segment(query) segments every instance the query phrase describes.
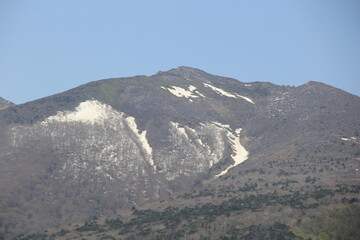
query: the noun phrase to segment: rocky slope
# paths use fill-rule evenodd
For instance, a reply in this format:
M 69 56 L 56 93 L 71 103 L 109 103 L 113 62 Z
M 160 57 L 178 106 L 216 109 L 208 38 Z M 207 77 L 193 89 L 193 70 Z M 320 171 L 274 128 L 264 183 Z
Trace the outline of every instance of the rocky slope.
M 304 190 L 304 180 L 309 177 L 323 187 L 333 187 L 337 184 L 359 185 L 359 162 L 360 152 L 358 130 L 360 126 L 360 98 L 324 84 L 313 82 L 297 87 L 285 87 L 263 82 L 243 83 L 236 80 L 212 75 L 197 69 L 181 67 L 151 76 L 138 76 L 130 78 L 118 78 L 92 82 L 59 94 L 17 106 L 11 106 L 0 111 L 0 176 L 1 208 L 0 226 L 4 236 L 31 232 L 114 213 L 119 210 L 168 199 L 193 187 L 192 191 L 200 193 L 206 189 L 216 196 L 223 193 L 222 186 L 242 186 L 253 184 L 263 185 L 259 192 Z M 193 198 L 181 198 L 180 204 L 193 204 Z M 199 193 L 200 202 L 210 201 Z M 315 191 L 314 186 L 310 186 L 308 191 Z
M 14 104 L 0 97 L 0 112 L 3 108 L 4 109 Z

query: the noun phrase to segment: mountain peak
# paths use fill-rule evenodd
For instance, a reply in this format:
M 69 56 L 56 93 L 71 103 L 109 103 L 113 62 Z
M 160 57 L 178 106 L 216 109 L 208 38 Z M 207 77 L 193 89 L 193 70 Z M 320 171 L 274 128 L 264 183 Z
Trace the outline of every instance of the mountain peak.
M 328 84 L 316 81 L 310 81 L 306 83 L 300 86 L 298 86 L 302 89 L 311 90 L 320 92 L 325 93 L 333 93 L 331 94 L 338 93 L 345 93 L 345 91 L 335 87 Z
M 179 67 L 171 69 L 167 71 L 160 71 L 156 74 L 158 75 L 163 74 L 167 74 L 183 76 L 196 75 L 205 74 L 207 73 L 199 69 L 186 66 L 179 66 Z

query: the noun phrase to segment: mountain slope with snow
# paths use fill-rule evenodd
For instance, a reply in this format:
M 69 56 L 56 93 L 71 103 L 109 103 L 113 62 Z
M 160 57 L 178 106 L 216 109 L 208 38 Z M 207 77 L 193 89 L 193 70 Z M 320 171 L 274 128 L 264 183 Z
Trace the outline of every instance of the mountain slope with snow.
M 116 78 L 92 82 L 58 94 L 24 104 L 8 107 L 0 111 L 0 188 L 2 194 L 0 228 L 5 236 L 33 231 L 111 214 L 119 210 L 166 200 L 192 188 L 223 188 L 237 182 L 242 185 L 251 178 L 244 173 L 263 171 L 265 176 L 257 176 L 257 181 L 269 181 L 267 188 L 275 188 L 279 186 L 272 180 L 279 177 L 297 176 L 293 181 L 301 182 L 303 177 L 316 175 L 319 183 L 329 187 L 332 183 L 357 182 L 359 165 L 358 134 L 360 114 L 360 101 L 357 97 L 322 83 L 310 82 L 298 87 L 286 87 L 263 82 L 243 83 L 233 79 L 213 75 L 185 66 L 152 75 L 127 78 Z M 294 190 L 301 190 L 300 184 Z

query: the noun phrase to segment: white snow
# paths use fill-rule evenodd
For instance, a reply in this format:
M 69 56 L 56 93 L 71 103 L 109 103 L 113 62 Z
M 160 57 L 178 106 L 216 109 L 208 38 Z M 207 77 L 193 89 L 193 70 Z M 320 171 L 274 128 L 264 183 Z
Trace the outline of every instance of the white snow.
M 206 148 L 210 151 L 210 148 L 206 145 L 203 142 L 199 137 L 198 134 L 195 129 L 192 128 L 188 126 L 182 127 L 180 127 L 180 124 L 175 122 L 170 122 L 171 126 L 172 126 L 176 129 L 187 139 L 189 139 L 189 135 L 186 131 L 187 129 L 190 134 L 190 136 L 193 135 L 193 137 L 196 136 L 194 141 L 200 146 Z
M 227 131 L 231 131 L 230 126 L 231 125 L 221 123 L 214 121 L 212 123 L 226 130 Z
M 179 126 L 179 123 L 174 122 L 170 122 L 170 124 L 174 127 L 183 135 L 187 138 L 188 138 L 188 136 L 186 132 L 185 128 Z
M 195 89 L 195 93 L 199 95 L 200 97 L 204 97 L 205 99 L 205 95 L 204 95 L 198 91 L 196 90 Z
M 240 98 L 245 100 L 253 104 L 254 104 L 253 100 L 252 100 L 249 98 L 241 95 L 235 94 L 230 93 L 222 89 L 216 87 L 212 85 L 205 83 L 204 82 L 204 86 L 210 88 L 217 93 L 224 96 L 237 99 L 241 99 Z
M 242 146 L 240 140 L 240 136 L 242 129 L 240 128 L 235 130 L 235 135 L 232 133 L 229 125 L 223 124 L 216 122 L 212 122 L 218 126 L 222 126 L 225 131 L 228 138 L 232 146 L 233 153 L 231 156 L 234 161 L 234 163 L 220 173 L 215 176 L 217 177 L 221 176 L 225 174 L 229 171 L 229 170 L 243 162 L 248 159 L 248 153 L 246 149 Z
M 196 87 L 192 85 L 189 85 L 188 89 L 192 92 L 196 90 Z
M 189 90 L 187 90 L 183 88 L 175 86 L 173 86 L 170 88 L 160 87 L 163 89 L 167 90 L 174 95 L 178 97 L 193 98 L 198 98 L 199 96 L 194 94 L 194 92 L 190 90 L 190 89 L 191 84 L 189 87 Z M 193 89 L 192 87 L 191 89 Z
M 188 89 L 186 89 L 176 86 L 172 86 L 167 88 L 163 86 L 161 86 L 162 89 L 167 90 L 171 93 L 177 97 L 181 97 L 188 98 L 190 102 L 193 102 L 193 98 L 205 97 L 204 95 L 199 92 L 195 86 L 189 84 Z
M 140 141 L 142 147 L 145 152 L 147 153 L 148 157 L 149 164 L 153 167 L 155 166 L 152 156 L 152 149 L 148 142 L 146 137 L 147 131 L 145 130 L 141 132 L 140 132 L 138 128 L 134 117 L 128 116 L 125 120 L 127 124 Z
M 210 88 L 217 93 L 224 96 L 232 98 L 238 98 L 235 95 L 225 91 L 212 85 L 205 83 L 204 82 L 204 86 Z
M 349 141 L 358 143 L 357 138 L 355 137 L 345 138 L 347 137 L 341 137 L 341 140 L 345 141 Z
M 180 176 L 189 176 L 195 172 L 199 173 L 207 170 L 222 159 L 225 149 L 226 142 L 224 138 L 225 131 L 220 127 L 212 123 L 201 124 L 195 128 L 190 127 L 181 123 L 173 122 L 169 122 L 169 129 L 170 134 L 168 139 L 172 144 L 173 148 L 163 152 L 164 157 L 157 163 L 163 166 L 161 171 L 165 173 L 166 179 L 171 180 L 175 179 Z M 181 166 L 180 170 L 175 172 L 171 169 L 175 166 Z
M 238 94 L 236 96 L 245 100 L 253 104 L 256 104 L 253 102 L 254 101 L 249 98 Z
M 247 87 L 252 86 L 252 84 L 245 84 L 243 85 Z
M 59 111 L 56 115 L 48 117 L 48 118 L 41 122 L 41 124 L 46 124 L 53 121 L 60 122 L 82 122 L 90 124 L 94 124 L 96 123 L 100 124 L 111 115 L 115 112 L 119 115 L 119 113 L 112 109 L 111 106 L 104 104 L 97 100 L 87 100 L 87 101 L 80 103 L 78 107 L 75 108 L 75 111 Z

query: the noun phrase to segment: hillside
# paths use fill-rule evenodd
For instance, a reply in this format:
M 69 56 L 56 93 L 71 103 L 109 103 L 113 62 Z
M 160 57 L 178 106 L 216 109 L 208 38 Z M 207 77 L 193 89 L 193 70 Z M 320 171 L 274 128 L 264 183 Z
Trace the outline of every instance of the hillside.
M 310 82 L 298 87 L 280 86 L 262 82 L 243 83 L 233 79 L 213 75 L 188 67 L 180 67 L 157 75 L 109 79 L 89 83 L 56 95 L 3 109 L 0 113 L 0 181 L 1 203 L 0 231 L 4 238 L 24 233 L 19 239 L 26 239 L 25 235 L 38 231 L 42 233 L 27 239 L 41 238 L 44 230 L 49 229 L 46 236 L 56 233 L 53 237 L 72 237 L 95 239 L 110 236 L 123 239 L 215 239 L 237 237 L 232 239 L 246 239 L 247 233 L 257 239 L 277 231 L 291 239 L 302 239 L 298 233 L 312 235 L 300 229 L 302 221 L 324 214 L 332 208 L 347 205 L 351 208 L 358 204 L 360 156 L 359 138 L 360 98 L 322 83 Z
M 14 104 L 0 97 L 0 110 L 4 109 Z

